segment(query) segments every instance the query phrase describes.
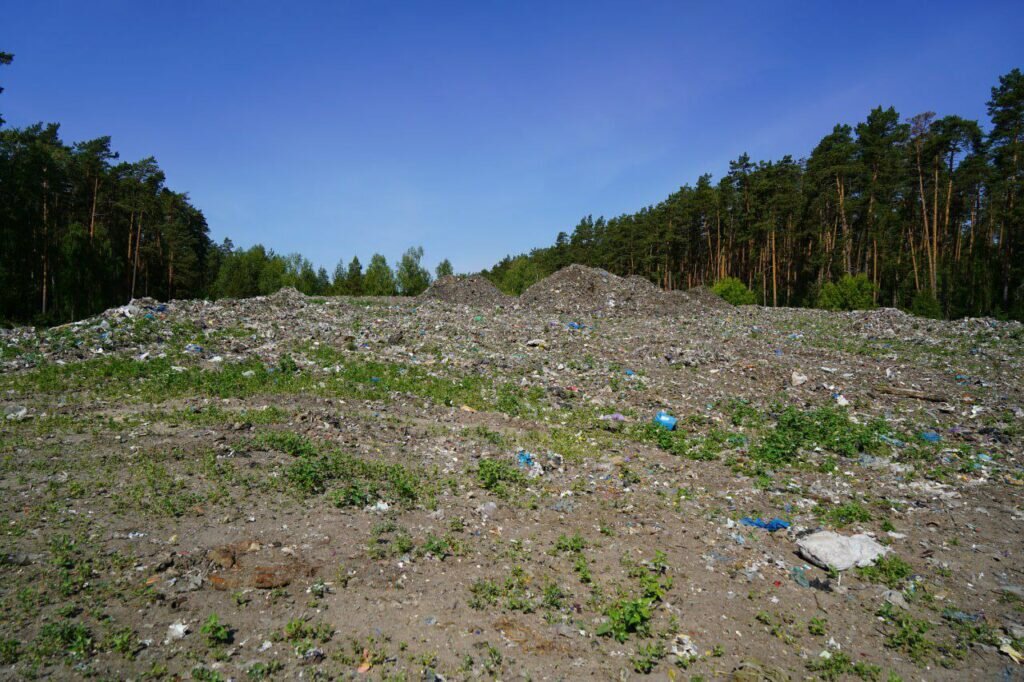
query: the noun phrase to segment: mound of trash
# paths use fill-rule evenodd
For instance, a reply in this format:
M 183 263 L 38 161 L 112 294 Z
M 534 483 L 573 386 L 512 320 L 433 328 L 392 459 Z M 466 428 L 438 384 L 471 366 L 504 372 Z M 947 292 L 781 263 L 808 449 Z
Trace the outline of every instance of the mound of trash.
M 734 307 L 733 305 L 721 297 L 708 287 L 702 285 L 685 290 L 685 293 L 690 300 L 712 309 L 725 309 Z
M 437 279 L 422 293 L 421 297 L 459 305 L 484 306 L 504 305 L 510 301 L 510 297 L 501 292 L 491 281 L 480 275 L 461 276 L 447 275 Z
M 284 307 L 297 306 L 304 306 L 308 300 L 306 295 L 292 287 L 283 287 L 276 292 L 265 297 L 265 301 L 272 305 Z
M 519 298 L 524 305 L 540 310 L 564 313 L 595 312 L 609 313 L 616 312 L 642 312 L 656 314 L 672 306 L 676 301 L 646 279 L 638 276 L 620 277 L 601 269 L 575 264 L 562 269 L 529 287 Z

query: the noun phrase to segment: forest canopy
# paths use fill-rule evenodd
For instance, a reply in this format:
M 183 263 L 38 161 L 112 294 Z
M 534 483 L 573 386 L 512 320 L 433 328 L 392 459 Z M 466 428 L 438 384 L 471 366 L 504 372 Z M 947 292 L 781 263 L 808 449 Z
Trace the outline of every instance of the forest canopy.
M 666 288 L 685 288 L 734 279 L 751 291 L 756 303 L 778 306 L 895 306 L 938 317 L 991 316 L 1024 319 L 1024 74 L 1018 68 L 999 78 L 988 102 L 990 125 L 987 132 L 978 121 L 926 112 L 905 119 L 893 108 L 876 107 L 856 126 L 839 124 L 804 158 L 754 162 L 746 153 L 729 164 L 729 172 L 716 182 L 707 173 L 655 205 L 612 219 L 584 217 L 570 234 L 560 232 L 552 246 L 506 258 L 484 273 L 502 289 L 514 294 L 565 265 L 579 263 L 604 268 L 619 275 L 642 275 Z

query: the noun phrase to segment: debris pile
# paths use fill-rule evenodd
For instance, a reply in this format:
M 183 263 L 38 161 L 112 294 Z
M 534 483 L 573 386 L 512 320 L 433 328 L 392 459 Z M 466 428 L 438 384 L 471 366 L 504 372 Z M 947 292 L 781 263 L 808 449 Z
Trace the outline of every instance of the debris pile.
M 481 275 L 462 276 L 458 275 L 447 275 L 437 279 L 420 296 L 424 298 L 436 300 L 451 304 L 487 307 L 508 304 L 513 299 L 503 293 L 489 280 Z
M 666 295 L 657 287 L 642 277 L 634 276 L 623 278 L 601 269 L 575 264 L 564 268 L 529 287 L 520 297 L 522 304 L 539 311 L 566 313 L 644 313 L 654 315 L 670 312 L 678 300 Z

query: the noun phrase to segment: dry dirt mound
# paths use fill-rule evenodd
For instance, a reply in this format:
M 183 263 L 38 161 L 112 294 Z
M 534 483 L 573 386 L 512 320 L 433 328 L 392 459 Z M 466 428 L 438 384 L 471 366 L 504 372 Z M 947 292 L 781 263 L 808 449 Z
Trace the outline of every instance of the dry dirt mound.
M 424 298 L 433 299 L 445 302 L 463 305 L 482 306 L 502 305 L 509 302 L 511 298 L 504 294 L 487 279 L 481 275 L 461 276 L 448 275 L 440 278 L 433 282 L 428 289 L 420 295 Z
M 656 314 L 674 306 L 677 302 L 643 277 L 633 276 L 623 278 L 601 269 L 575 264 L 562 269 L 528 288 L 519 298 L 523 304 L 541 310 L 566 313 L 587 312 L 642 312 Z

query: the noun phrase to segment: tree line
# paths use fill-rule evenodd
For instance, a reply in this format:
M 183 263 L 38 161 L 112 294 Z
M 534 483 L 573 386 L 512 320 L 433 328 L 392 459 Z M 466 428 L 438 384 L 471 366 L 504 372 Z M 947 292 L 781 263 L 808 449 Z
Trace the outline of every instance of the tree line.
M 1018 68 L 999 78 L 987 104 L 990 124 L 986 132 L 978 121 L 926 112 L 903 120 L 894 108 L 875 108 L 856 126 L 837 124 L 805 158 L 754 162 L 746 153 L 730 163 L 729 172 L 716 183 L 708 173 L 653 206 L 610 219 L 585 217 L 570 234 L 559 233 L 553 245 L 504 259 L 484 273 L 503 289 L 512 294 L 569 263 L 583 263 L 623 275 L 642 275 L 665 288 L 684 288 L 738 279 L 758 303 L 775 306 L 801 306 L 836 300 L 836 286 L 853 291 L 857 300 L 866 289 L 869 304 L 901 307 L 932 316 L 958 317 L 988 315 L 1024 319 L 1024 75 Z
M 60 137 L 58 124 L 38 124 L 20 128 L 4 127 L 0 120 L 0 323 L 53 324 L 81 318 L 145 295 L 159 299 L 262 295 L 290 285 L 307 294 L 416 295 L 428 286 L 432 276 L 421 264 L 423 248 L 408 249 L 393 270 L 382 255 L 374 254 L 364 272 L 358 257 L 336 267 L 332 278 L 298 254 L 280 255 L 259 245 L 239 250 L 229 241 L 213 244 L 205 217 L 186 194 L 166 187 L 166 177 L 153 157 L 134 162 L 121 161 L 108 136 L 67 145 Z M 437 270 L 437 275 L 452 274 L 451 263 L 445 259 Z M 0 51 L 0 65 L 10 65 L 13 56 Z
M 755 162 L 746 153 L 729 164 L 729 172 L 715 183 L 707 173 L 655 205 L 612 219 L 584 217 L 570 234 L 560 232 L 552 246 L 505 258 L 484 273 L 506 292 L 517 294 L 534 282 L 571 263 L 591 265 L 624 275 L 642 275 L 666 289 L 711 284 L 734 299 L 776 306 L 815 305 L 832 308 L 890 305 L 932 316 L 1024 317 L 1024 74 L 1014 68 L 991 89 L 988 130 L 977 121 L 927 112 L 903 120 L 894 108 L 876 108 L 857 126 L 837 125 L 805 158 Z M 159 299 L 265 295 L 289 285 L 309 295 L 416 295 L 428 286 L 433 276 L 422 266 L 423 248 L 409 248 L 392 269 L 383 255 L 374 254 L 365 268 L 357 256 L 329 273 L 298 254 L 282 255 L 258 245 L 245 249 L 211 240 L 206 219 L 185 194 L 170 189 L 155 159 L 122 162 L 107 136 L 68 145 L 60 139 L 58 123 L 9 128 L 0 120 L 0 323 L 51 324 L 78 319 L 144 295 Z M 446 258 L 434 275 L 453 274 Z M 0 65 L 10 64 L 12 56 L 0 51 Z

